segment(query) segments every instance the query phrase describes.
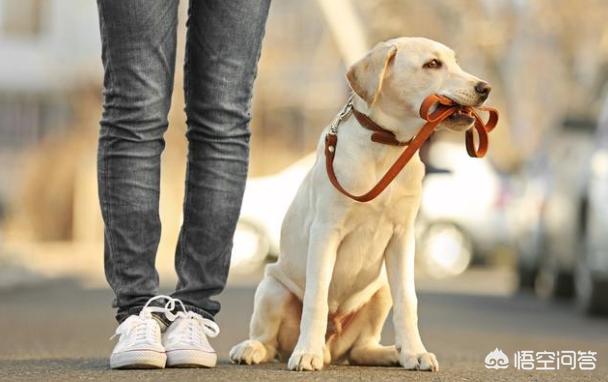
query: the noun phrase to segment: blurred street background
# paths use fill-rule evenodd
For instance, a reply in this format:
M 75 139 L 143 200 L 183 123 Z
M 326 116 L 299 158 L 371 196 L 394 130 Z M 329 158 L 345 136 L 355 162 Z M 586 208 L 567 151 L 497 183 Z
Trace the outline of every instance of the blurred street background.
M 218 318 L 223 331 L 216 344 L 224 363 L 210 374 L 193 371 L 110 373 L 106 362 L 112 345 L 107 339 L 114 331 L 111 295 L 103 275 L 103 228 L 97 196 L 96 156 L 102 73 L 97 6 L 94 0 L 0 0 L 0 380 L 76 380 L 100 378 L 151 380 L 184 378 L 196 380 L 211 376 L 216 380 L 348 380 L 585 380 L 608 381 L 608 85 L 608 2 L 602 0 L 318 0 L 314 1 L 276 0 L 272 5 L 254 94 L 250 175 L 235 239 L 228 288 L 220 297 L 224 307 Z M 462 68 L 492 83 L 493 91 L 487 103 L 500 109 L 502 121 L 490 137 L 490 154 L 482 160 L 467 157 L 462 134 L 437 133 L 422 155 L 428 168 L 417 226 L 417 280 L 421 330 L 429 350 L 437 353 L 441 367 L 439 375 L 408 373 L 395 369 L 333 367 L 321 374 L 303 376 L 285 372 L 282 364 L 247 369 L 226 364 L 228 348 L 246 336 L 254 289 L 266 264 L 277 259 L 281 220 L 300 183 L 315 159 L 312 154 L 321 132 L 345 102 L 350 92 L 344 76 L 347 67 L 378 41 L 397 36 L 423 36 L 442 42 L 456 50 Z M 187 2 L 181 2 L 177 76 L 162 167 L 161 203 L 162 237 L 156 261 L 164 290 L 174 287 L 173 255 L 181 220 L 186 152 L 182 70 Z M 519 351 L 597 351 L 597 368 L 593 371 L 488 370 L 484 366 L 485 356 L 497 347 L 509 355 Z M 392 326 L 386 325 L 384 343 L 391 343 Z

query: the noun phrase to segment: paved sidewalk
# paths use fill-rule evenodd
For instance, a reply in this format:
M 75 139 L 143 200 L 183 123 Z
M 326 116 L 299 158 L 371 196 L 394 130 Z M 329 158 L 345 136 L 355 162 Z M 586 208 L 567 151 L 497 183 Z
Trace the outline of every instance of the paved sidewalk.
M 298 373 L 285 370 L 285 365 L 280 363 L 251 367 L 231 365 L 227 361 L 227 353 L 231 346 L 246 336 L 254 289 L 250 286 L 229 288 L 222 296 L 223 309 L 218 319 L 223 332 L 215 343 L 222 360 L 218 368 L 211 370 L 194 369 L 135 371 L 110 371 L 106 361 L 113 343 L 107 340 L 115 328 L 109 304 L 112 296 L 108 289 L 83 289 L 75 282 L 64 281 L 13 290 L 0 291 L 0 381 L 250 381 L 521 381 L 608 381 L 608 320 L 587 319 L 577 314 L 569 305 L 549 304 L 528 296 L 515 297 L 427 292 L 419 293 L 421 332 L 428 348 L 437 354 L 441 370 L 437 373 L 410 372 L 397 368 L 382 368 L 334 366 L 318 373 Z M 511 356 L 518 350 L 592 350 L 598 352 L 598 370 L 591 372 L 560 371 L 556 372 L 532 372 L 510 369 L 498 371 L 484 369 L 483 362 L 486 354 L 498 346 Z M 384 333 L 385 344 L 391 342 L 392 330 L 389 324 Z

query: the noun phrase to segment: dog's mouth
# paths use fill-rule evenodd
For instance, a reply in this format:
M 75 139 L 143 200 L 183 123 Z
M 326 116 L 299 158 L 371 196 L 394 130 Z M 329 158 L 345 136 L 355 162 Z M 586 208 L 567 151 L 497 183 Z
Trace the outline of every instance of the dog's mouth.
M 459 132 L 465 131 L 473 127 L 476 119 L 474 109 L 477 105 L 470 103 L 468 99 L 462 99 L 458 100 L 454 98 L 443 95 L 440 95 L 450 101 L 442 104 L 446 107 L 457 109 L 442 122 L 441 127 L 451 130 Z
M 473 112 L 473 106 L 468 105 L 464 105 L 460 103 L 452 98 L 449 99 L 457 106 L 457 110 L 447 118 L 444 121 L 442 125 L 447 129 L 459 132 L 466 131 L 474 125 L 475 119 Z
M 461 125 L 466 125 L 471 124 L 476 120 L 472 114 L 472 110 L 470 107 L 466 107 L 462 106 L 454 113 L 448 117 L 448 120 L 454 123 Z

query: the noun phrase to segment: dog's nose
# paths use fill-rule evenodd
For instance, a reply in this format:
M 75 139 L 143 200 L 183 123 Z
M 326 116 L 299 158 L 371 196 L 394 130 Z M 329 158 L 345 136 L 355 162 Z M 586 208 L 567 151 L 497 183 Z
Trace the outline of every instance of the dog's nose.
M 481 81 L 476 84 L 474 88 L 475 90 L 479 95 L 487 98 L 491 90 L 491 86 L 488 83 Z

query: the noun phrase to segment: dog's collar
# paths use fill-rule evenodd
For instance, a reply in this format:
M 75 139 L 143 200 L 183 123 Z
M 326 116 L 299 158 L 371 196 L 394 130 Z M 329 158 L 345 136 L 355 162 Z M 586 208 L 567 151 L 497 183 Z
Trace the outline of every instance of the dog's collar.
M 360 112 L 353 107 L 352 108 L 352 112 L 355 117 L 361 126 L 369 130 L 373 131 L 371 138 L 371 140 L 378 143 L 396 146 L 405 146 L 409 144 L 413 140 L 411 139 L 405 142 L 402 142 L 398 140 L 393 132 L 389 130 L 385 129 L 375 122 L 368 116 Z
M 360 125 L 365 128 L 372 131 L 371 139 L 373 142 L 390 145 L 399 146 L 406 146 L 411 142 L 413 138 L 405 142 L 400 142 L 392 131 L 385 129 L 374 121 L 368 116 L 355 109 L 353 102 L 353 95 L 351 95 L 347 102 L 330 125 L 328 135 L 337 136 L 338 131 L 338 127 L 341 122 L 349 117 L 351 113 L 354 115 Z

